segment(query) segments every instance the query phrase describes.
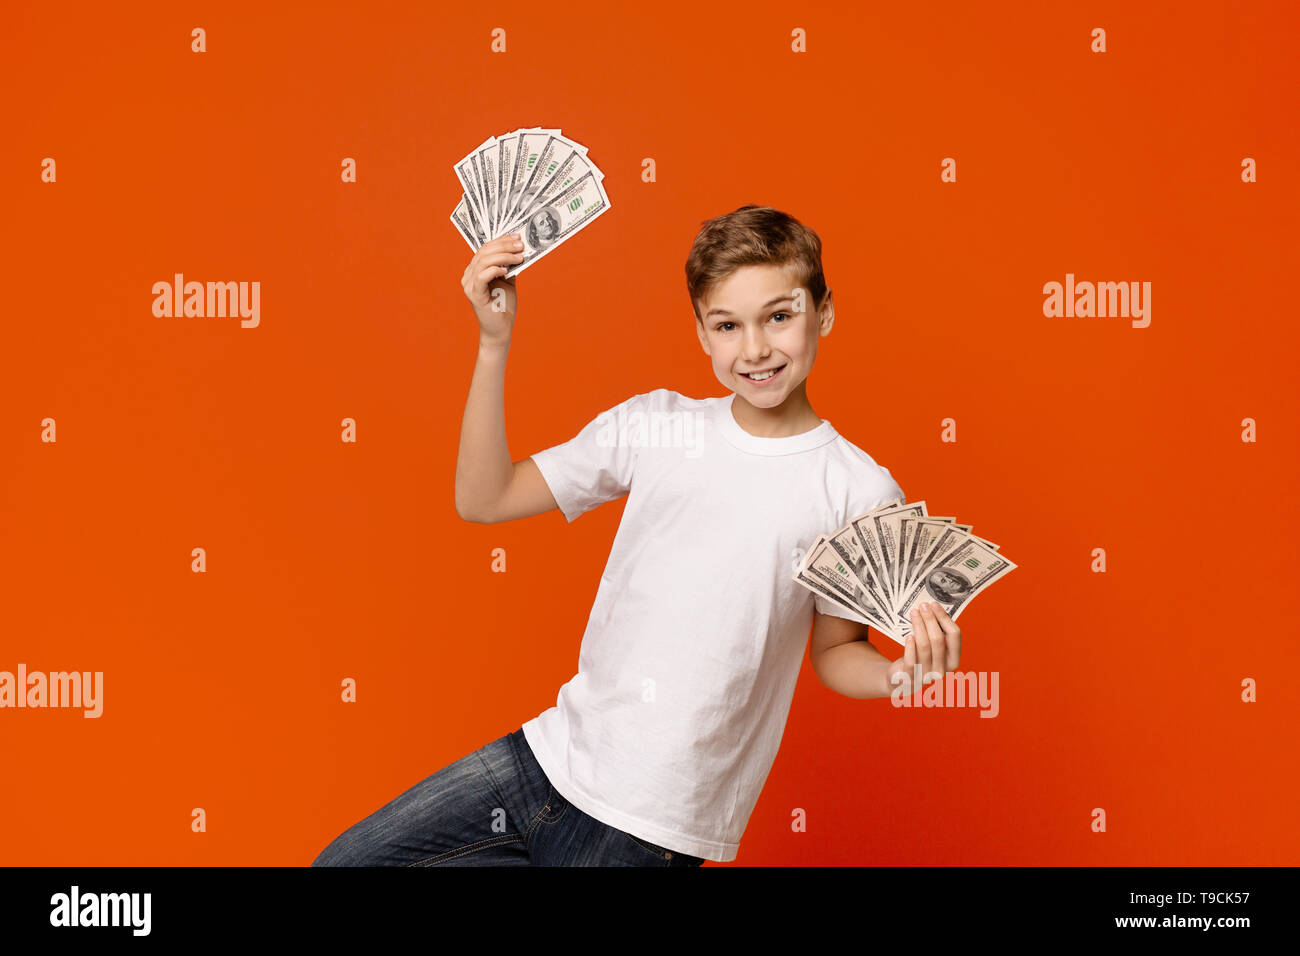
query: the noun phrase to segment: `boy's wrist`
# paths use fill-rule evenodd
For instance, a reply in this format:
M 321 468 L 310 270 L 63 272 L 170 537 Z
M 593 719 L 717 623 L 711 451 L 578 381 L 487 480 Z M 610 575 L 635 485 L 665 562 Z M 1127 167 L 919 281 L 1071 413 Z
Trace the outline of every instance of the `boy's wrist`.
M 486 354 L 491 357 L 503 356 L 508 352 L 510 341 L 509 335 L 503 338 L 496 338 L 480 335 L 479 344 L 479 354 Z
M 889 698 L 893 695 L 896 685 L 892 682 L 890 672 L 894 662 L 885 659 L 873 662 L 876 678 L 875 682 L 876 692 L 873 696 L 881 698 Z

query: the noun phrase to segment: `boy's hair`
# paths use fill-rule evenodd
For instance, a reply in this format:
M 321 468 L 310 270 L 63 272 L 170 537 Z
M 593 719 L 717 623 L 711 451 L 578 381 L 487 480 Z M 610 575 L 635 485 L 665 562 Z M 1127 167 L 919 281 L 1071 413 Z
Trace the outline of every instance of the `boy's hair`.
M 702 322 L 699 303 L 715 285 L 743 266 L 764 264 L 795 265 L 799 286 L 807 289 L 816 308 L 822 304 L 827 288 L 821 265 L 821 242 L 817 233 L 786 213 L 750 203 L 732 212 L 704 222 L 694 241 L 685 266 L 688 291 L 697 319 Z

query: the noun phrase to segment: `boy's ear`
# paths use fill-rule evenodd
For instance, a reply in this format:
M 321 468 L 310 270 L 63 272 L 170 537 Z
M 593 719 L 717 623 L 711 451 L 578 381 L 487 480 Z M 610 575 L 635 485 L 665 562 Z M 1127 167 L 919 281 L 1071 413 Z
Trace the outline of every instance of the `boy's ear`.
M 834 316 L 833 290 L 828 290 L 819 311 L 819 334 L 823 336 L 827 335 L 833 326 Z
M 701 320 L 697 315 L 697 334 L 702 348 L 706 355 L 711 355 L 707 337 Z

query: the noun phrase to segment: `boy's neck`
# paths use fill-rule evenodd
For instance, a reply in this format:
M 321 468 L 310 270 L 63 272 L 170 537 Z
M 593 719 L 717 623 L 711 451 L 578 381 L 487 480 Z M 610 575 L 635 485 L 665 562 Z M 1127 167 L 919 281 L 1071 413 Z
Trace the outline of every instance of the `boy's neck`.
M 756 437 L 767 438 L 789 437 L 805 433 L 819 426 L 822 421 L 814 411 L 806 395 L 806 383 L 800 383 L 798 389 L 790 394 L 780 405 L 772 408 L 763 408 L 752 405 L 738 391 L 732 405 L 732 416 L 743 430 Z

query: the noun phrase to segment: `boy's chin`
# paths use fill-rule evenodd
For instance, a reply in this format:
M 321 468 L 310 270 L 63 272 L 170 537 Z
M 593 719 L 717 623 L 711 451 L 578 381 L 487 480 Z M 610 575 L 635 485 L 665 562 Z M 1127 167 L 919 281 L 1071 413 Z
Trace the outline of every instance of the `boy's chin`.
M 789 392 L 785 390 L 766 392 L 747 389 L 742 385 L 733 389 L 736 393 L 738 399 L 745 401 L 753 407 L 769 409 L 781 406 L 789 398 Z

